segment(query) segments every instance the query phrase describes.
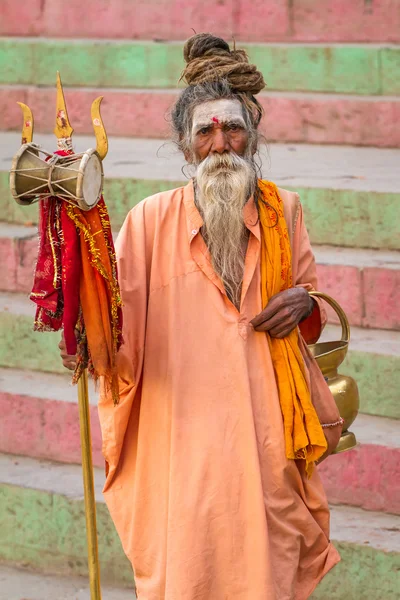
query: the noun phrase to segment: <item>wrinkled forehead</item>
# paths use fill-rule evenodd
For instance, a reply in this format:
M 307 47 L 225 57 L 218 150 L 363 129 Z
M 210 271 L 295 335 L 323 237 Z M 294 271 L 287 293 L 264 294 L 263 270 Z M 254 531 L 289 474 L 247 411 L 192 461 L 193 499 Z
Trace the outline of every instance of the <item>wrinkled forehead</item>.
M 192 132 L 193 132 L 202 127 L 209 125 L 210 123 L 221 124 L 232 122 L 245 126 L 242 109 L 242 106 L 239 100 L 233 99 L 219 99 L 202 103 L 195 107 L 193 114 Z

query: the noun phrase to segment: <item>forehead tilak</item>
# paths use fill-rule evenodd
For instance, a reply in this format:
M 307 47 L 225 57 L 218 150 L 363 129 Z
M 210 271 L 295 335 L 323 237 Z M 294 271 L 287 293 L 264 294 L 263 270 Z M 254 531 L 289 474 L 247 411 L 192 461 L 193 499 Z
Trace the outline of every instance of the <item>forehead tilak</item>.
M 229 99 L 220 99 L 218 100 L 205 102 L 199 105 L 194 109 L 193 116 L 193 129 L 212 123 L 212 122 L 218 124 L 234 120 L 244 124 L 244 122 L 241 103 L 237 100 Z

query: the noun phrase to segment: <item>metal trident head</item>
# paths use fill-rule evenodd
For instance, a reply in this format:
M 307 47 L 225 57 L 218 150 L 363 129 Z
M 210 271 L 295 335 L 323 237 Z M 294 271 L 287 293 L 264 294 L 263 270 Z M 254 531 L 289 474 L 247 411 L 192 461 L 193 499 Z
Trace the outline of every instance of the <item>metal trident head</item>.
M 22 110 L 23 114 L 23 122 L 21 143 L 22 144 L 32 143 L 33 133 L 33 128 L 34 124 L 32 112 L 30 108 L 24 103 L 18 102 L 18 103 Z
M 66 107 L 62 84 L 61 81 L 60 74 L 57 70 L 56 89 L 57 89 L 56 100 L 56 119 L 54 133 L 58 140 L 70 140 L 74 131 L 70 124 Z
M 56 85 L 57 89 L 56 104 L 56 120 L 54 132 L 57 138 L 59 147 L 65 149 L 72 149 L 72 139 L 73 129 L 69 121 L 65 100 L 62 84 L 59 72 L 57 72 L 57 80 Z M 96 150 L 102 161 L 108 153 L 108 141 L 100 111 L 100 105 L 103 99 L 103 95 L 94 100 L 91 106 L 91 118 L 96 140 Z M 31 143 L 33 138 L 33 117 L 31 109 L 25 104 L 18 102 L 21 107 L 23 113 L 22 144 Z

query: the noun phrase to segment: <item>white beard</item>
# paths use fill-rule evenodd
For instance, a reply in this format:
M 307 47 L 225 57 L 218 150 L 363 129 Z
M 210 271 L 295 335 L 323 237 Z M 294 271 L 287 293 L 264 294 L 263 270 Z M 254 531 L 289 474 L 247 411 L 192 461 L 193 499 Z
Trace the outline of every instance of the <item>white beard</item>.
M 204 221 L 203 234 L 211 255 L 213 267 L 221 279 L 230 300 L 239 308 L 245 258 L 245 243 L 247 231 L 243 219 L 243 207 L 250 196 L 254 191 L 256 180 L 256 170 L 252 160 L 243 158 L 234 153 L 226 153 L 210 155 L 198 165 L 196 180 L 198 192 L 196 200 Z

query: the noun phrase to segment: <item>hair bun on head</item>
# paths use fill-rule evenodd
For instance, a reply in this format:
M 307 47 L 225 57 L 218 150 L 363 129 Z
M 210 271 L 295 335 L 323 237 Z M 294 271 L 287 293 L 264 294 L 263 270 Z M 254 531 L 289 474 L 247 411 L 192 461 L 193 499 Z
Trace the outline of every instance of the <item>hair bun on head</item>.
M 228 43 L 221 38 L 219 38 L 208 33 L 200 33 L 194 35 L 185 42 L 184 49 L 184 58 L 187 63 L 197 58 L 199 58 L 205 55 L 210 51 L 218 52 L 219 49 L 229 54 L 230 50 Z
M 194 85 L 223 79 L 227 80 L 233 91 L 248 93 L 254 96 L 266 86 L 262 74 L 254 65 L 249 63 L 247 54 L 245 50 L 230 50 L 228 43 L 223 39 L 208 33 L 200 33 L 193 36 L 185 42 L 183 54 L 187 65 L 182 74 L 181 79 L 185 80 L 188 85 Z

